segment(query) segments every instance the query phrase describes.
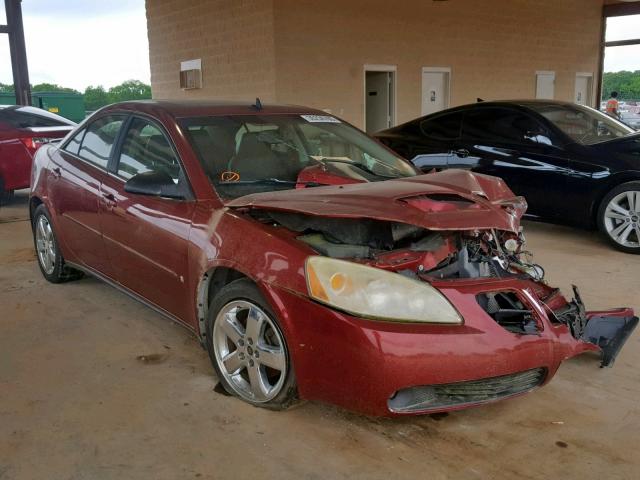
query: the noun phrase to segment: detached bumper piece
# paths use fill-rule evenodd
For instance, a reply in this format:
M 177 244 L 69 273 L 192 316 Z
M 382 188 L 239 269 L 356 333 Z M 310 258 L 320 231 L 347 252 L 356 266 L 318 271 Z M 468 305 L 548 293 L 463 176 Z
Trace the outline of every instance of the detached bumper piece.
M 530 391 L 541 385 L 544 381 L 547 373 L 546 368 L 538 368 L 519 373 L 470 381 L 426 386 L 421 386 L 404 389 L 397 392 L 388 400 L 388 406 L 391 411 L 397 413 L 405 413 L 426 412 L 450 408 L 481 404 L 490 402 Z
M 581 339 L 587 342 L 597 345 L 602 351 L 602 356 L 601 367 L 609 367 L 613 365 L 616 357 L 627 340 L 638 324 L 639 320 L 638 317 L 594 316 L 589 319 L 582 333 Z

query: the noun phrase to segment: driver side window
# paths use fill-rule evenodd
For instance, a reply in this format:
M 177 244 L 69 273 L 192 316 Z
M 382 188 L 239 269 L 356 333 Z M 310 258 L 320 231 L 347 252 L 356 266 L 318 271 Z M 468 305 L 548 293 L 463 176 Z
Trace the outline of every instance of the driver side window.
M 488 144 L 545 144 L 550 145 L 551 141 L 545 128 L 533 118 L 514 109 L 498 108 L 480 108 L 467 112 L 464 118 L 463 127 L 463 137 L 468 140 L 484 142 Z
M 159 127 L 143 118 L 133 118 L 123 141 L 117 168 L 117 175 L 126 180 L 140 173 L 151 171 L 164 172 L 172 178 L 177 185 L 182 177 L 182 170 L 180 164 L 168 139 Z

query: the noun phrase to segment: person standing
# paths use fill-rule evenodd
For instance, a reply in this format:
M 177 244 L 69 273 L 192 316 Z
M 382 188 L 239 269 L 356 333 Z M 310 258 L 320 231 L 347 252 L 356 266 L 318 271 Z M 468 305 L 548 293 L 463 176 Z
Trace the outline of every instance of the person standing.
M 618 97 L 618 91 L 613 91 L 610 98 L 606 104 L 606 113 L 612 117 L 620 120 L 619 107 L 619 103 L 617 99 Z

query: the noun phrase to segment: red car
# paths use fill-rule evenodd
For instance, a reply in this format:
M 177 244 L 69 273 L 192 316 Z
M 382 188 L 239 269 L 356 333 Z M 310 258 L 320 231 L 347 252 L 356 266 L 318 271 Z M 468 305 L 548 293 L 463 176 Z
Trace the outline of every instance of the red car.
M 29 182 L 33 156 L 40 145 L 63 137 L 77 125 L 64 118 L 41 109 L 27 106 L 0 106 L 0 200 L 9 196 L 15 190 L 29 187 Z
M 97 112 L 59 145 L 48 145 L 38 150 L 32 175 L 31 216 L 40 270 L 51 283 L 79 278 L 83 272 L 100 278 L 191 329 L 207 349 L 219 381 L 227 391 L 252 404 L 279 410 L 300 398 L 324 401 L 370 415 L 406 415 L 458 409 L 526 393 L 550 381 L 563 360 L 586 351 L 602 351 L 602 365 L 610 365 L 639 320 L 629 308 L 587 313 L 577 293 L 570 301 L 543 281 L 544 269 L 526 261 L 519 220 L 527 206 L 523 198 L 515 197 L 500 179 L 457 170 L 425 175 L 352 126 L 321 111 L 291 106 L 147 101 L 116 104 Z

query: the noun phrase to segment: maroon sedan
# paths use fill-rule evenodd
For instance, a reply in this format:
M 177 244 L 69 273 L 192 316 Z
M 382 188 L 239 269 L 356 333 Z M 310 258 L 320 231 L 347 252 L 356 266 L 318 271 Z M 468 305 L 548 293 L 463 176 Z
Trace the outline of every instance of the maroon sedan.
M 63 137 L 77 125 L 62 117 L 38 108 L 21 106 L 0 106 L 0 201 L 9 196 L 15 190 L 29 187 L 29 181 L 33 157 L 37 148 L 41 145 Z
M 639 320 L 629 308 L 587 313 L 577 292 L 571 301 L 543 281 L 544 269 L 527 261 L 519 221 L 527 205 L 496 178 L 456 170 L 424 175 L 354 127 L 323 112 L 300 107 L 151 101 L 115 104 L 91 116 L 59 145 L 48 145 L 38 150 L 32 176 L 31 216 L 40 270 L 51 283 L 79 278 L 83 272 L 98 277 L 191 329 L 206 347 L 221 384 L 229 392 L 254 405 L 280 410 L 300 398 L 325 401 L 371 415 L 413 414 L 459 409 L 525 393 L 549 381 L 563 360 L 586 351 L 602 352 L 602 365 L 610 365 Z

